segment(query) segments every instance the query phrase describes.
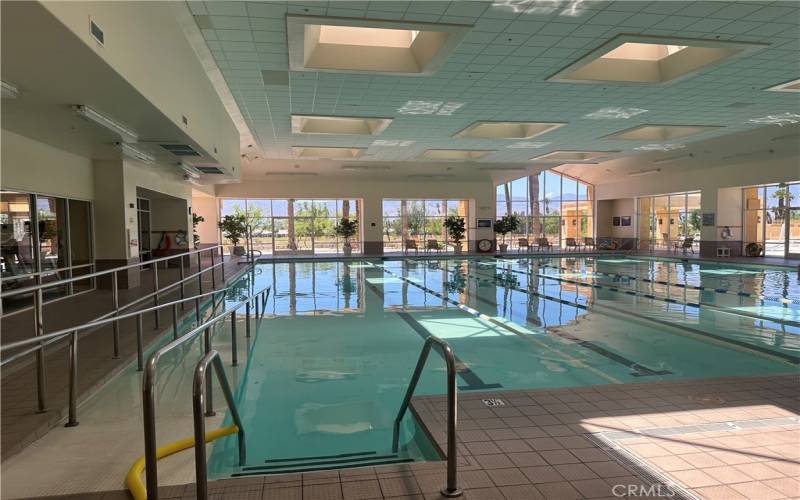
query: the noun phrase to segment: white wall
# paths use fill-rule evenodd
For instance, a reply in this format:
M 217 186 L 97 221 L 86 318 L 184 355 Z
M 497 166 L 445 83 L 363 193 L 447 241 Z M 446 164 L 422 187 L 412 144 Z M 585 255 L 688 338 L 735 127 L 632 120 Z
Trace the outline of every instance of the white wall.
M 197 232 L 200 238 L 200 245 L 211 245 L 219 243 L 219 231 L 217 226 L 219 217 L 218 201 L 217 198 L 194 192 L 192 199 L 192 211 L 198 215 L 204 217 L 205 221 L 197 225 Z
M 76 155 L 3 129 L 0 136 L 2 144 L 0 160 L 0 183 L 4 189 L 15 190 L 88 200 L 92 200 L 95 196 L 92 159 Z

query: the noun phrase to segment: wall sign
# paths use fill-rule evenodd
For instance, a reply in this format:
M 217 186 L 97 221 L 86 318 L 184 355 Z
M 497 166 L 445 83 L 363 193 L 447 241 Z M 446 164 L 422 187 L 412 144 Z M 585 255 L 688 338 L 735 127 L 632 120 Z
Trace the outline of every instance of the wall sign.
M 715 213 L 703 213 L 702 216 L 702 225 L 705 226 L 714 226 L 715 224 Z
M 616 216 L 612 218 L 612 225 L 615 226 L 620 226 L 620 217 L 618 216 Z
M 492 223 L 492 219 L 476 219 L 476 227 L 479 228 L 491 228 L 493 227 Z
M 621 226 L 631 226 L 631 217 L 629 216 L 622 216 L 621 219 Z

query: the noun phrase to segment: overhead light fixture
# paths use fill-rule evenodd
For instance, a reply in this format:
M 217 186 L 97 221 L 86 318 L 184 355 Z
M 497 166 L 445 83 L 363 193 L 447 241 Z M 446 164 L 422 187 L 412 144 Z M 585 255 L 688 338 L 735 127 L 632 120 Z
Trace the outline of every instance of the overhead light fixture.
M 465 104 L 461 102 L 445 101 L 433 101 L 411 100 L 406 102 L 403 106 L 397 109 L 398 114 L 413 115 L 441 115 L 450 116 Z
M 318 176 L 318 173 L 308 172 L 266 172 L 264 176 Z
M 453 174 L 411 174 L 407 177 L 412 178 L 424 178 L 428 179 L 441 178 L 452 178 L 456 176 Z
M 411 140 L 386 140 L 381 139 L 375 140 L 371 143 L 371 146 L 382 147 L 407 147 L 414 144 L 417 141 Z
M 702 133 L 724 127 L 719 126 L 691 125 L 644 124 L 631 128 L 627 129 L 605 136 L 605 139 L 644 141 L 668 141 Z
M 292 134 L 326 134 L 349 135 L 377 135 L 384 131 L 392 122 L 392 118 L 369 118 L 338 116 L 291 115 Z
M 120 150 L 123 155 L 128 157 L 139 161 L 146 164 L 155 164 L 155 158 L 151 155 L 129 144 L 123 142 L 115 143 Z
M 508 149 L 539 149 L 547 146 L 551 144 L 551 142 L 517 142 L 507 146 Z
M 558 128 L 563 127 L 567 123 L 533 122 L 510 122 L 488 121 L 479 121 L 472 124 L 455 134 L 454 137 L 466 138 L 489 139 L 530 139 L 537 136 Z
M 86 119 L 104 127 L 118 134 L 123 140 L 122 142 L 138 142 L 138 137 L 136 133 L 130 129 L 120 124 L 106 116 L 85 105 L 75 105 L 74 110 L 79 117 Z
M 530 161 L 554 161 L 563 163 L 574 162 L 590 162 L 594 161 L 596 163 L 598 159 L 607 157 L 611 154 L 617 153 L 620 151 L 554 151 L 546 154 L 531 158 Z
M 721 158 L 721 160 L 725 160 L 738 159 L 764 155 L 767 154 L 773 154 L 775 150 L 771 149 L 765 149 L 763 150 L 753 151 L 749 152 L 733 154 Z
M 659 173 L 661 170 L 660 168 L 656 168 L 654 169 L 642 170 L 628 173 L 628 176 L 634 177 L 639 176 L 655 174 Z
M 778 85 L 763 89 L 768 91 L 791 92 L 800 92 L 800 79 L 796 79 L 791 81 L 785 82 Z
M 800 114 L 795 113 L 785 112 L 785 113 L 773 115 L 768 115 L 763 117 L 755 118 L 749 120 L 750 123 L 777 125 L 781 126 L 800 122 Z
M 392 169 L 388 166 L 377 166 L 355 165 L 346 165 L 341 167 L 342 170 L 355 171 L 387 171 Z
M 690 75 L 730 58 L 743 56 L 764 48 L 769 44 L 736 42 L 717 40 L 691 39 L 644 35 L 621 34 L 550 77 L 548 81 L 576 83 L 599 83 L 604 82 L 646 84 L 665 84 Z
M 658 159 L 651 162 L 653 164 L 664 164 L 669 163 L 685 158 L 689 158 L 694 157 L 694 153 L 688 153 L 675 156 Z
M 451 24 L 437 24 L 396 20 L 386 21 L 338 17 L 327 17 L 289 14 L 286 19 L 290 71 L 342 71 L 412 75 L 424 75 L 433 73 L 456 47 L 472 26 Z
M 458 160 L 467 161 L 479 159 L 494 151 L 488 150 L 465 150 L 443 149 L 430 149 L 423 152 L 420 158 L 438 160 Z
M 484 171 L 527 171 L 527 167 L 516 167 L 510 166 L 508 167 L 499 166 L 495 167 L 482 167 L 477 170 Z
M 4 81 L 0 81 L 1 96 L 4 98 L 15 99 L 18 95 L 18 91 L 16 87 Z
M 292 147 L 293 157 L 306 158 L 355 158 L 361 156 L 366 149 L 362 148 L 328 147 L 306 146 L 298 146 Z
M 201 178 L 202 172 L 192 165 L 188 164 L 189 163 L 183 161 L 179 163 L 179 165 L 185 174 L 192 178 Z
M 608 108 L 603 108 L 588 114 L 584 115 L 584 118 L 595 119 L 628 119 L 634 116 L 647 112 L 649 110 L 637 108 L 606 107 Z
M 635 147 L 634 150 L 647 151 L 668 151 L 682 149 L 686 147 L 684 144 L 647 144 Z

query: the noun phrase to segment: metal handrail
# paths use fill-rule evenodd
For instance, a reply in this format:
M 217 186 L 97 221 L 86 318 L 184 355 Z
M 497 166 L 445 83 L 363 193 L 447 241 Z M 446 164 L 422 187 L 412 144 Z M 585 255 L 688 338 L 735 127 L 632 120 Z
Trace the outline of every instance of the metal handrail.
M 150 355 L 146 363 L 143 375 L 143 412 L 145 451 L 146 491 L 148 500 L 158 500 L 157 449 L 156 438 L 155 397 L 156 370 L 160 357 L 193 339 L 203 332 L 204 338 L 205 355 L 211 353 L 211 328 L 216 324 L 225 320 L 226 316 L 231 315 L 231 336 L 232 364 L 237 365 L 236 320 L 236 311 L 244 305 L 246 312 L 246 337 L 250 337 L 250 313 L 251 305 L 255 305 L 256 321 L 263 315 L 267 299 L 272 287 L 268 286 L 238 302 L 231 309 L 216 316 L 160 348 Z M 206 384 L 206 390 L 207 416 L 213 415 L 213 405 L 211 384 Z
M 431 335 L 426 340 L 419 357 L 408 388 L 394 423 L 392 450 L 396 453 L 399 447 L 399 431 L 401 422 L 407 410 L 430 352 L 434 345 L 439 348 L 446 363 L 447 371 L 447 401 L 448 405 L 447 446 L 447 485 L 439 491 L 446 497 L 456 497 L 461 496 L 463 492 L 457 485 L 457 403 L 456 364 L 454 352 L 449 344 L 440 338 Z
M 203 273 L 211 272 L 212 288 L 216 288 L 216 268 L 220 267 L 223 281 L 224 279 L 224 259 L 221 258 L 219 263 L 215 263 L 215 252 L 223 246 L 216 246 L 132 264 L 116 268 L 12 290 L 1 294 L 0 299 L 25 293 L 33 292 L 33 296 L 35 340 L 40 340 L 44 335 L 44 305 L 43 290 L 45 289 L 110 274 L 111 279 L 112 311 L 90 321 L 89 323 L 119 315 L 120 311 L 127 309 L 151 298 L 154 305 L 154 328 L 160 328 L 159 295 L 180 286 L 180 299 L 185 298 L 185 284 L 196 277 L 198 281 L 198 290 L 202 295 Z M 153 291 L 120 307 L 119 300 L 118 271 L 152 264 Z M 35 349 L 31 349 L 28 354 L 34 353 L 36 360 L 37 398 L 38 412 L 42 413 L 47 411 L 47 401 L 45 377 L 44 343 Z M 158 270 L 158 263 L 176 259 L 180 259 L 180 280 L 159 289 Z M 185 277 L 184 258 L 197 254 L 198 272 Z M 113 320 L 113 359 L 120 358 L 119 339 L 119 320 Z M 203 270 L 201 253 L 211 251 L 211 265 Z
M 205 425 L 204 416 L 206 412 L 205 404 L 206 380 L 211 378 L 208 367 L 212 362 L 228 407 L 234 422 L 237 427 L 239 459 L 239 465 L 244 466 L 246 459 L 245 432 L 229 385 L 219 353 L 215 350 L 210 350 L 196 366 L 193 379 L 193 412 L 196 478 L 196 492 L 197 498 L 204 499 L 208 498 L 206 445 L 205 438 Z

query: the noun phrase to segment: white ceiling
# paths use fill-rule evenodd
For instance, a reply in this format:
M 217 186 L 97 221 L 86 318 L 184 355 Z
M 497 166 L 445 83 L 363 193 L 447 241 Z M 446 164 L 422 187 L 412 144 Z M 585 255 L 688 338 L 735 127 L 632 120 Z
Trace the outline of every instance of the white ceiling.
M 415 160 L 425 149 L 480 149 L 496 151 L 468 165 L 448 164 L 458 170 L 478 177 L 491 175 L 484 167 L 529 165 L 527 159 L 556 150 L 619 150 L 617 157 L 646 154 L 633 148 L 649 143 L 606 139 L 606 135 L 644 123 L 723 126 L 676 143 L 703 141 L 766 127 L 748 120 L 787 112 L 800 114 L 800 93 L 768 92 L 763 89 L 800 77 L 800 2 L 792 1 L 653 1 L 501 0 L 494 1 L 445 1 L 188 2 L 193 15 L 256 143 L 245 151 L 251 160 L 244 170 L 245 177 L 262 177 L 267 170 L 298 170 L 342 174 L 339 162 L 293 161 L 291 146 L 369 147 L 366 154 L 346 164 L 388 164 L 397 166 L 378 175 L 385 177 L 447 168 Z M 288 85 L 263 85 L 262 70 L 288 71 L 285 14 L 313 15 L 474 25 L 450 57 L 432 76 L 402 76 L 304 71 L 288 72 Z M 770 46 L 746 57 L 729 61 L 668 85 L 582 84 L 546 82 L 547 78 L 621 33 L 765 43 Z M 291 113 L 395 118 L 380 136 L 312 136 L 291 134 Z M 568 125 L 526 142 L 547 143 L 538 149 L 508 148 L 517 141 L 452 138 L 454 134 L 478 120 L 564 122 Z M 398 112 L 409 100 L 464 104 L 449 115 L 406 115 Z M 591 119 L 584 116 L 606 107 L 638 108 L 649 110 L 627 119 Z M 371 146 L 374 139 L 414 141 L 409 147 Z

